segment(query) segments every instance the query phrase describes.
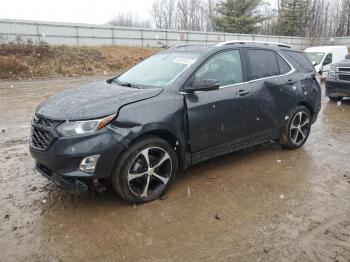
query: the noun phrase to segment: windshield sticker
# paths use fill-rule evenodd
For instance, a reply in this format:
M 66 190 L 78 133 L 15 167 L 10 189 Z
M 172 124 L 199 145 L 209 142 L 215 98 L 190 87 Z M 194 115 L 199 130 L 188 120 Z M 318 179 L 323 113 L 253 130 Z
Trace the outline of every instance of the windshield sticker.
M 181 58 L 178 58 L 174 59 L 175 64 L 176 63 L 180 63 L 183 64 L 188 65 L 192 64 L 195 60 L 196 59 Z

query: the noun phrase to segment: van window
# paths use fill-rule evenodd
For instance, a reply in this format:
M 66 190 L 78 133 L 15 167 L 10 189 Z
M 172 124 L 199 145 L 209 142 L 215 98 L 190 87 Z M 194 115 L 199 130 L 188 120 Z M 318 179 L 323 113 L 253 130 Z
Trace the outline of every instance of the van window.
M 332 54 L 330 53 L 329 55 L 328 53 L 323 63 L 323 65 L 327 65 L 332 63 Z
M 325 54 L 324 52 L 306 52 L 307 55 L 310 61 L 314 64 L 320 64 Z
M 240 54 L 239 50 L 231 50 L 227 51 L 221 52 L 215 55 L 205 62 L 195 74 L 194 77 L 198 79 L 214 79 L 219 81 L 222 86 L 230 85 L 239 83 L 243 82 L 243 78 L 241 61 Z
M 280 74 L 279 69 L 274 51 L 261 49 L 247 49 L 247 56 L 249 61 L 250 67 L 251 80 L 267 77 L 278 75 Z
M 286 74 L 291 71 L 291 67 L 288 64 L 280 55 L 276 54 L 278 64 L 280 72 L 281 75 Z
M 314 67 L 304 52 L 295 51 L 283 49 L 284 50 L 282 50 L 288 60 L 294 67 L 296 69 L 301 72 L 313 72 L 315 71 Z

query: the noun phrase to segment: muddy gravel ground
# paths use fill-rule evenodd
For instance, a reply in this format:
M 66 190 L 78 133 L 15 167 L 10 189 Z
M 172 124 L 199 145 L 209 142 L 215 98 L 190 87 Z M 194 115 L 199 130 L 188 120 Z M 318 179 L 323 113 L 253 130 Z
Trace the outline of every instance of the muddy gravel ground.
M 350 261 L 350 100 L 336 104 L 323 97 L 322 110 L 306 144 L 299 150 L 282 150 L 278 145 L 269 144 L 238 152 L 200 164 L 184 172 L 162 200 L 136 206 L 125 203 L 110 189 L 101 196 L 92 192 L 84 196 L 73 196 L 63 192 L 34 170 L 34 162 L 28 151 L 28 139 L 32 114 L 36 106 L 47 97 L 61 90 L 83 83 L 96 80 L 96 78 L 69 78 L 37 81 L 0 82 L 0 261 L 340 261 Z

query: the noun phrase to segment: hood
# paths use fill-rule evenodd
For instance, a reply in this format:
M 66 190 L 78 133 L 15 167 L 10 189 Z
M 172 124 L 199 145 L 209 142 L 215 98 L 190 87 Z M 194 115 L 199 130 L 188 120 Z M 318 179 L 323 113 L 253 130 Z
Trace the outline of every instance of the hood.
M 344 66 L 345 67 L 350 67 L 350 59 L 345 59 L 341 61 L 336 63 L 332 64 L 332 66 L 340 67 Z
M 124 105 L 143 100 L 156 96 L 162 92 L 162 88 L 148 89 L 139 89 L 120 86 L 116 84 L 109 84 L 103 81 L 93 83 L 63 91 L 49 98 L 37 107 L 36 114 L 55 120 L 84 120 L 97 118 L 116 113 Z

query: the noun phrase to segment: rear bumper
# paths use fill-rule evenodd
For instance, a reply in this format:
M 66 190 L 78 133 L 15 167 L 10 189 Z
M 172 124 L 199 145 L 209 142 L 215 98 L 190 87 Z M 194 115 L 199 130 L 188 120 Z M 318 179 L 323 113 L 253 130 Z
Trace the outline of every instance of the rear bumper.
M 329 97 L 350 97 L 350 82 L 348 83 L 344 82 L 328 81 L 327 79 L 326 86 L 326 96 Z

